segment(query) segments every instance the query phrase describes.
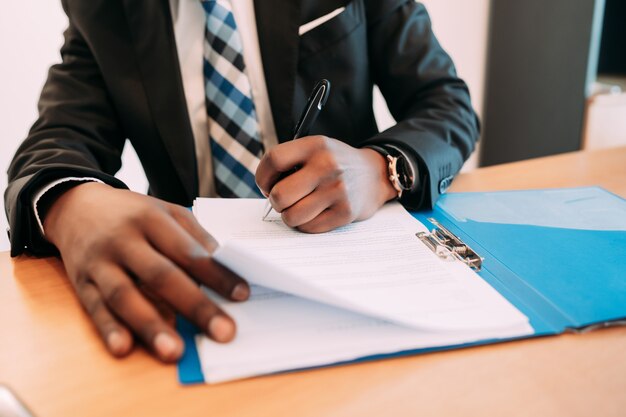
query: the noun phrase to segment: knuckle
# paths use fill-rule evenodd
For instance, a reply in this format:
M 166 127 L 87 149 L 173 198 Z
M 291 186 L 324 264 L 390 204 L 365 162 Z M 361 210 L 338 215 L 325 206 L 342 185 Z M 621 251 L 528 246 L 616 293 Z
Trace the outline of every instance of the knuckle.
M 134 259 L 139 259 L 142 251 L 142 245 L 138 245 L 137 235 L 131 232 L 124 234 L 120 233 L 120 235 L 112 238 L 108 242 L 107 250 L 110 251 L 110 259 L 115 263 L 121 263 L 126 265 L 130 265 Z
M 89 282 L 91 274 L 90 273 L 91 266 L 88 265 L 83 268 L 79 270 L 74 274 L 70 274 L 73 278 L 73 282 L 74 286 L 77 290 L 81 290 L 85 288 L 86 284 Z
M 157 224 L 161 222 L 163 214 L 161 210 L 152 205 L 147 205 L 141 209 L 137 211 L 136 216 L 132 221 L 143 226 L 149 226 Z
M 149 288 L 157 292 L 163 289 L 176 269 L 172 263 L 166 261 L 158 262 L 149 267 L 145 274 L 140 277 L 141 281 Z
M 331 152 L 325 151 L 319 154 L 315 162 L 317 171 L 320 172 L 323 177 L 330 178 L 335 178 L 341 176 L 342 170 L 339 164 L 334 155 Z
M 280 157 L 277 152 L 276 148 L 271 148 L 266 152 L 265 157 L 267 163 L 269 167 L 273 169 L 278 171 L 280 166 Z
M 115 310 L 117 310 L 124 305 L 127 301 L 133 289 L 131 285 L 125 283 L 121 284 L 114 285 L 112 289 L 105 296 L 106 303 L 110 306 Z
M 73 283 L 75 288 L 80 291 L 85 289 L 91 281 L 92 282 L 97 281 L 100 276 L 102 276 L 102 262 L 97 258 L 93 256 L 90 256 L 85 260 L 84 264 L 79 267 L 73 275 Z
M 274 205 L 274 209 L 280 212 L 281 210 L 285 208 L 286 200 L 287 198 L 283 188 L 279 185 L 275 185 L 272 189 L 270 193 L 270 199 Z
M 321 135 L 316 135 L 311 138 L 314 142 L 315 144 L 315 148 L 318 150 L 326 150 L 330 149 L 331 143 L 329 138 L 325 136 Z
M 78 278 L 77 283 L 81 284 L 85 284 L 89 279 L 95 279 L 102 274 L 100 272 L 101 268 L 100 264 L 97 260 L 93 259 L 88 259 L 81 271 Z
M 283 221 L 286 225 L 290 227 L 294 227 L 297 226 L 298 222 L 298 214 L 294 209 L 290 209 L 282 212 L 281 215 Z
M 94 318 L 99 315 L 99 313 L 105 309 L 106 309 L 103 299 L 99 297 L 94 299 L 86 305 L 85 304 L 85 309 L 89 315 L 93 318 Z

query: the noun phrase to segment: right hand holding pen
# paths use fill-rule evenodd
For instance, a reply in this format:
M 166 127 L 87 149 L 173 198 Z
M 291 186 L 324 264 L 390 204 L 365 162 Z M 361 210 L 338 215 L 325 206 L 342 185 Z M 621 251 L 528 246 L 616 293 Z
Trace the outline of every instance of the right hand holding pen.
M 50 208 L 44 221 L 45 237 L 59 249 L 69 278 L 84 308 L 88 313 L 111 353 L 116 356 L 124 356 L 132 350 L 133 334 L 154 351 L 162 361 L 176 361 L 183 353 L 183 341 L 157 310 L 150 298 L 158 298 L 202 329 L 210 337 L 219 342 L 227 342 L 233 339 L 236 330 L 234 321 L 206 297 L 198 286 L 198 282 L 211 288 L 221 295 L 234 301 L 245 301 L 251 290 L 246 282 L 213 260 L 211 254 L 217 246 L 216 242 L 197 222 L 191 213 L 185 208 L 143 195 L 97 183 L 85 183 L 74 187 L 60 196 Z

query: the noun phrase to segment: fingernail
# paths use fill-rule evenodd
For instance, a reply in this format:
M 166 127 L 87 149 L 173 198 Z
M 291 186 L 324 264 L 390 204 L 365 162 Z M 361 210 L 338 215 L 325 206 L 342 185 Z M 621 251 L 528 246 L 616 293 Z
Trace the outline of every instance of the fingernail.
M 248 286 L 242 283 L 238 283 L 234 288 L 231 293 L 231 298 L 234 300 L 238 301 L 242 301 L 247 300 L 250 294 L 250 290 Z
M 231 321 L 226 318 L 222 316 L 214 316 L 210 321 L 208 327 L 209 334 L 218 342 L 227 342 L 231 340 L 234 336 L 235 330 L 233 325 Z
M 123 354 L 125 350 L 125 346 L 124 339 L 122 335 L 119 331 L 112 331 L 107 337 L 107 343 L 111 352 L 117 355 Z
M 200 258 L 208 258 L 210 257 L 210 253 L 202 246 L 201 245 L 197 245 L 195 249 L 195 257 Z
M 163 359 L 171 359 L 175 358 L 178 352 L 178 345 L 175 339 L 167 333 L 163 332 L 157 335 L 154 340 L 154 345 L 155 349 L 159 355 Z

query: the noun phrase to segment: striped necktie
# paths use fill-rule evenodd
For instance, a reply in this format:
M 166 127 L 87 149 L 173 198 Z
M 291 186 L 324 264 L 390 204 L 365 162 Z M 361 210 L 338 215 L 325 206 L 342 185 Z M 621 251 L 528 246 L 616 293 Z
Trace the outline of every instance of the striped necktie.
M 232 12 L 230 0 L 201 0 L 206 16 L 206 27 L 204 49 L 204 70 L 206 101 L 209 127 L 209 138 L 213 164 L 214 178 L 217 194 L 222 197 L 232 198 L 261 197 L 261 193 L 256 185 L 254 174 L 264 150 L 260 137 L 259 128 L 249 80 L 243 57 L 243 47 Z

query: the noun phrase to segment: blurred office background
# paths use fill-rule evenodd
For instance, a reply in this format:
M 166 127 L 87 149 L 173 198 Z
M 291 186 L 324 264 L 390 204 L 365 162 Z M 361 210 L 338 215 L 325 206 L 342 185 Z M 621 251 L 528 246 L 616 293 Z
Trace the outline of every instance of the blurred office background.
M 478 166 L 512 161 L 588 148 L 626 145 L 626 93 L 626 24 L 626 3 L 621 0 L 527 0 L 521 3 L 502 0 L 423 0 L 430 12 L 436 35 L 455 61 L 460 75 L 468 82 L 476 109 L 483 120 L 483 137 L 479 149 L 463 169 L 470 170 Z M 2 123 L 0 162 L 0 189 L 6 188 L 6 170 L 13 155 L 37 115 L 36 103 L 49 66 L 58 61 L 63 29 L 68 24 L 59 0 L 32 0 L 27 2 L 7 2 L 0 17 L 0 119 Z M 147 183 L 134 153 L 128 145 L 124 153 L 124 166 L 118 176 L 135 191 L 146 192 Z M 384 128 L 394 123 L 381 97 L 377 96 L 375 106 L 380 127 Z M 0 216 L 0 250 L 8 250 L 5 213 Z

